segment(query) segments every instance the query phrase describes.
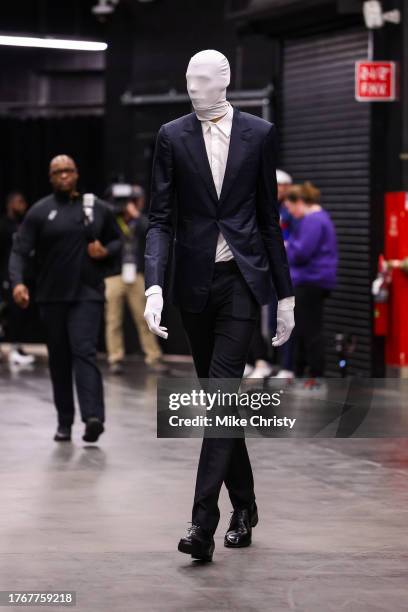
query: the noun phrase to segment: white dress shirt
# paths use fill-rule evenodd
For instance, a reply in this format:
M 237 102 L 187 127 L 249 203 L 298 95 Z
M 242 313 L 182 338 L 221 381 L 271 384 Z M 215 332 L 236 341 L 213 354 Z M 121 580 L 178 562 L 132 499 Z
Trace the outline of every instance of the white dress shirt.
M 215 123 L 211 121 L 201 121 L 202 126 L 204 141 L 211 170 L 216 190 L 218 197 L 220 197 L 227 162 L 233 118 L 233 108 L 230 104 L 228 111 L 220 120 Z M 220 231 L 218 238 L 215 257 L 215 262 L 228 261 L 234 257 L 226 241 Z

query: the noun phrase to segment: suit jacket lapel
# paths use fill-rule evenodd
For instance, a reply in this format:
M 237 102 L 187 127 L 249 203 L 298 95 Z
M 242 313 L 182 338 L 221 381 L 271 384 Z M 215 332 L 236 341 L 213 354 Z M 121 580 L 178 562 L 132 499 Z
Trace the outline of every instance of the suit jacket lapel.
M 212 198 L 218 201 L 218 197 L 213 179 L 203 136 L 201 124 L 194 112 L 191 116 L 191 122 L 185 129 L 182 137 L 194 164 L 204 182 L 207 189 Z
M 234 111 L 229 149 L 226 167 L 220 198 L 220 202 L 225 200 L 234 182 L 239 174 L 240 168 L 245 159 L 247 154 L 248 142 L 250 138 L 251 128 L 247 126 L 240 111 L 234 107 Z

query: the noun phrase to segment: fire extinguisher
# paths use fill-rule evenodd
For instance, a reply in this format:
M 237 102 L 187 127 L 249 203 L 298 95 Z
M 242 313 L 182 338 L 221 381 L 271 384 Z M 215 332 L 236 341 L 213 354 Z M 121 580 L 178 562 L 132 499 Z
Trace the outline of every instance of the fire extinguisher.
M 391 278 L 392 272 L 384 258 L 385 257 L 381 254 L 378 261 L 378 271 L 376 279 L 372 282 L 372 292 L 374 300 L 374 334 L 377 336 L 383 336 L 387 335 L 388 331 L 389 293 L 389 286 L 391 282 Z

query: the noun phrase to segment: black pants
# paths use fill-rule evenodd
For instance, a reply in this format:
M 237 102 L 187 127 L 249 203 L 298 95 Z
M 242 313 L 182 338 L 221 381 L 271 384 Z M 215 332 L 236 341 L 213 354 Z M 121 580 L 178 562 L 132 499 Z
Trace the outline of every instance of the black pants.
M 181 310 L 182 321 L 188 336 L 198 378 L 218 378 L 241 379 L 243 374 L 250 343 L 259 314 L 259 306 L 250 291 L 235 262 L 230 261 L 215 264 L 215 270 L 208 301 L 204 310 L 199 313 L 192 313 Z M 192 517 L 192 521 L 212 533 L 216 530 L 219 519 L 218 498 L 223 481 L 227 488 L 233 507 L 237 509 L 251 506 L 255 498 L 253 476 L 244 438 L 216 438 L 204 437 L 198 467 Z
M 291 335 L 287 342 L 281 346 L 278 350 L 279 356 L 279 360 L 280 368 L 289 371 L 293 371 L 294 367 L 293 365 L 295 344 L 294 335 Z
M 312 377 L 320 377 L 324 375 L 324 368 L 325 364 L 324 355 L 323 316 L 324 301 L 330 292 L 326 289 L 317 286 L 307 285 L 300 285 L 295 288 L 295 319 L 296 323 L 295 330 L 295 375 L 299 377 L 303 376 L 308 368 L 308 374 Z
M 46 331 L 50 370 L 55 404 L 57 411 L 59 424 L 65 426 L 73 425 L 74 416 L 73 374 L 74 374 L 82 421 L 84 422 L 91 417 L 97 417 L 104 422 L 104 402 L 102 378 L 96 363 L 96 349 L 103 308 L 103 303 L 95 301 L 80 301 L 74 302 L 44 303 L 40 305 L 40 312 Z
M 257 360 L 263 360 L 268 361 L 269 357 L 268 352 L 268 346 L 265 339 L 262 334 L 261 325 L 261 316 L 259 316 L 259 319 L 255 327 L 252 337 L 248 354 L 247 361 L 250 364 L 255 365 Z M 261 308 L 258 313 L 261 315 Z
M 5 320 L 4 322 L 6 334 L 6 340 L 12 344 L 17 345 L 24 342 L 28 338 L 32 337 L 32 329 L 38 326 L 38 317 L 36 303 L 30 302 L 29 307 L 25 309 L 21 309 L 14 301 L 11 288 L 8 280 L 4 280 L 1 292 L 1 299 L 4 303 L 5 309 Z M 31 287 L 29 286 L 30 293 L 33 293 Z

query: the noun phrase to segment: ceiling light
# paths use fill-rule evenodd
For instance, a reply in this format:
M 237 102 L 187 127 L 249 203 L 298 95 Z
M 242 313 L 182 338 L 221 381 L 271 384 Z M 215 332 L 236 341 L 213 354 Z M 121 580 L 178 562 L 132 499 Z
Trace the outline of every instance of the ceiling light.
M 119 3 L 120 0 L 99 0 L 97 5 L 93 6 L 91 10 L 94 15 L 98 18 L 103 19 L 110 15 L 114 12 L 116 7 Z
M 99 42 L 80 40 L 61 39 L 51 38 L 43 38 L 20 36 L 12 36 L 0 35 L 0 45 L 26 47 L 43 48 L 67 50 L 88 51 L 102 51 L 106 50 L 108 45 L 103 42 Z

